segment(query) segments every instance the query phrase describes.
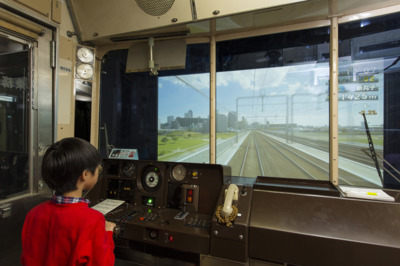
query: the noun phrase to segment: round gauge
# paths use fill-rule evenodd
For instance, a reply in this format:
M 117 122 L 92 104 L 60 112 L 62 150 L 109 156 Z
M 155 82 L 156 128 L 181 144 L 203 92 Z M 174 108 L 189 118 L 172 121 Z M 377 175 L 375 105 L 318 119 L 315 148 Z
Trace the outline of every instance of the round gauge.
M 148 167 L 143 173 L 141 179 L 141 184 L 144 190 L 148 192 L 153 192 L 157 191 L 159 187 L 160 187 L 162 182 L 162 178 L 160 170 L 156 167 Z
M 92 78 L 94 73 L 93 68 L 91 65 L 87 64 L 82 64 L 77 67 L 77 74 L 80 78 L 84 79 L 88 79 Z
M 122 169 L 122 173 L 125 177 L 129 178 L 133 176 L 135 169 L 135 164 L 132 162 L 127 162 L 123 164 Z
M 147 173 L 147 174 L 145 178 L 145 182 L 148 187 L 153 188 L 157 186 L 159 180 L 158 176 L 156 172 L 151 172 Z
M 186 173 L 186 168 L 181 164 L 177 164 L 172 170 L 172 176 L 174 180 L 178 181 L 182 181 L 185 177 Z
M 77 56 L 79 60 L 85 63 L 89 63 L 93 61 L 94 56 L 93 51 L 87 48 L 83 47 L 81 48 L 79 48 L 77 52 Z

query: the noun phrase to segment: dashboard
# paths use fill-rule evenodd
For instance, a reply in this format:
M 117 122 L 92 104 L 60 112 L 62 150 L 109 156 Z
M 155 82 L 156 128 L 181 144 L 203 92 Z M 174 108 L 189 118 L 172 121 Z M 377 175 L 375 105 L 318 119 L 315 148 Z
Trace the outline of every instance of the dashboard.
M 219 199 L 225 176 L 230 174 L 230 168 L 219 165 L 189 163 L 134 160 L 107 159 L 103 161 L 103 175 L 94 189 L 87 196 L 94 205 L 107 199 L 124 201 L 123 205 L 105 214 L 105 219 L 116 223 L 118 229 L 116 233 L 117 238 L 170 248 L 181 251 L 203 254 L 208 254 L 210 247 L 210 236 L 211 224 L 216 203 Z
M 271 265 L 270 261 L 282 263 L 277 265 L 325 265 L 329 261 L 333 265 L 346 265 L 350 261 L 355 265 L 379 265 L 383 256 L 387 265 L 397 265 L 400 254 L 400 224 L 396 221 L 400 221 L 399 193 L 392 194 L 396 202 L 383 202 L 345 197 L 328 181 L 293 179 L 270 177 L 245 178 L 231 176 L 230 168 L 222 165 L 134 160 L 108 159 L 103 161 L 103 173 L 95 187 L 85 195 L 93 205 L 110 201 L 117 201 L 122 204 L 105 214 L 105 219 L 116 223 L 118 230 L 114 231 L 115 253 L 117 258 L 143 265 L 159 265 L 159 258 L 173 259 L 170 265 L 190 265 L 202 263 L 206 265 L 249 265 L 249 260 L 260 265 Z

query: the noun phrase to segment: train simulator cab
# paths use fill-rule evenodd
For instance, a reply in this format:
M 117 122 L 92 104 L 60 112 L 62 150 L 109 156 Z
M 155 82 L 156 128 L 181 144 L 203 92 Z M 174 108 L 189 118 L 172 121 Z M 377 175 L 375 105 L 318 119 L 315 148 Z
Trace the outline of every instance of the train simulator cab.
M 400 73 L 400 1 L 344 0 L 232 0 L 228 1 L 194 0 L 0 0 L 0 240 L 0 265 L 20 265 L 22 228 L 26 215 L 34 206 L 51 198 L 53 193 L 40 175 L 43 155 L 50 144 L 67 137 L 83 138 L 97 148 L 102 158 L 102 171 L 96 185 L 83 195 L 90 201 L 90 207 L 102 213 L 106 220 L 116 224 L 113 234 L 115 266 L 144 265 L 262 266 L 307 265 L 400 265 Z
M 384 194 L 387 198 L 379 200 L 360 200 L 361 196 L 347 196 L 328 181 L 285 179 L 269 177 L 246 178 L 242 177 L 232 177 L 230 167 L 195 163 L 149 161 L 143 160 L 109 159 L 104 161 L 104 173 L 101 181 L 87 196 L 93 204 L 93 208 L 103 212 L 107 220 L 117 223 L 115 237 L 117 262 L 123 265 L 338 265 L 378 265 L 385 258 L 385 265 L 396 265 L 399 253 L 398 206 L 399 193 L 390 191 Z M 388 220 L 382 217 L 396 218 L 396 220 Z M 364 192 L 375 193 L 371 189 Z

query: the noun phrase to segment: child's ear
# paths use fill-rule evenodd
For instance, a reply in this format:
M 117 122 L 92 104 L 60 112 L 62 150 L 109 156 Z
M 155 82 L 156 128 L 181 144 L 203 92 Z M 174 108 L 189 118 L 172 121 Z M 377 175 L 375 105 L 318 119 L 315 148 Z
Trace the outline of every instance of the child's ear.
M 80 178 L 79 176 L 80 180 L 85 181 L 88 175 L 88 170 L 84 170 L 80 176 Z

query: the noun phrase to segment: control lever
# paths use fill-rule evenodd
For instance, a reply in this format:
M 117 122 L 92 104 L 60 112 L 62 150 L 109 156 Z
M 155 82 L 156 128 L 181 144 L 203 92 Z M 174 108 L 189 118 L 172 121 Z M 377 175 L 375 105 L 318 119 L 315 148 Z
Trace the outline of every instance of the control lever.
M 174 218 L 175 219 L 179 220 L 183 220 L 188 214 L 189 212 L 186 211 L 186 202 L 184 202 L 183 205 L 182 211 L 177 214 Z
M 236 206 L 232 204 L 234 199 L 236 201 L 238 200 L 238 196 L 239 190 L 236 184 L 230 184 L 228 188 L 225 192 L 225 197 L 224 204 L 219 206 L 216 211 L 216 215 L 218 222 L 222 224 L 226 224 L 228 226 L 232 226 L 232 224 L 237 216 L 238 210 Z
M 119 236 L 119 235 L 121 231 L 121 226 L 120 225 L 116 225 L 118 226 L 114 227 L 113 232 L 115 236 Z
M 238 200 L 238 192 L 239 190 L 236 184 L 230 184 L 228 188 L 225 192 L 225 199 L 221 214 L 226 218 L 229 217 L 233 210 L 232 205 L 233 200 Z

